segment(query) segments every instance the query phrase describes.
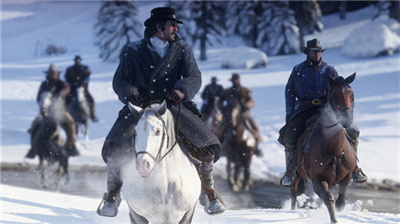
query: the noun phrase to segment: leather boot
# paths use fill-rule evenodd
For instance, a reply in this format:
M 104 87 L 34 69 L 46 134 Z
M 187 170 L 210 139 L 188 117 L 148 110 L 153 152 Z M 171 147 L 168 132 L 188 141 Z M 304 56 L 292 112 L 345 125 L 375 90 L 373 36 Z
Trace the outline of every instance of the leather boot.
M 288 146 L 290 147 L 285 147 L 285 151 L 286 167 L 286 171 L 283 178 L 281 179 L 280 183 L 282 186 L 289 187 L 291 186 L 292 182 L 294 179 L 296 170 L 295 167 L 295 153 L 294 146 Z
M 123 183 L 120 177 L 120 172 L 117 161 L 107 156 L 107 188 L 108 192 L 103 194 L 103 198 L 97 210 L 98 215 L 102 216 L 111 217 L 115 217 L 118 213 L 118 208 L 121 202 L 121 198 L 120 191 Z
M 196 165 L 201 181 L 202 185 L 202 191 L 200 197 L 200 202 L 204 207 L 205 212 L 211 215 L 222 214 L 225 210 L 225 206 L 222 200 L 214 190 L 213 171 L 214 160 L 214 156 L 210 155 L 205 155 L 201 164 Z
M 358 152 L 358 146 L 359 142 L 358 140 L 359 132 L 356 128 L 355 130 L 354 127 L 350 126 L 350 127 L 346 129 L 348 139 L 350 143 L 353 147 L 356 154 L 357 156 Z M 352 178 L 355 183 L 363 183 L 367 181 L 368 179 L 368 178 L 362 170 L 362 169 L 358 167 L 358 165 L 357 164 L 352 174 Z

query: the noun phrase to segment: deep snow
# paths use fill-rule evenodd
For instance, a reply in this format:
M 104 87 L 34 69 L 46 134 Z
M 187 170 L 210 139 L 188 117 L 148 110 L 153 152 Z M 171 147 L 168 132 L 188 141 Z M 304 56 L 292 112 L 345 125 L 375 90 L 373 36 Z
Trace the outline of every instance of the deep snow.
M 55 63 L 60 71 L 65 71 L 66 67 L 72 65 L 74 56 L 80 53 L 84 64 L 90 66 L 92 73 L 89 88 L 97 103 L 96 110 L 101 121 L 97 123 L 91 123 L 89 132 L 90 144 L 87 149 L 81 149 L 81 156 L 69 159 L 72 165 L 85 165 L 104 166 L 100 153 L 103 141 L 116 118 L 118 112 L 123 105 L 118 100 L 111 86 L 112 77 L 118 64 L 103 63 L 97 56 L 99 51 L 93 44 L 93 26 L 100 3 L 92 1 L 81 1 L 67 2 L 23 0 L 19 1 L 1 1 L 1 132 L 1 162 L 8 162 L 37 164 L 37 160 L 23 159 L 29 147 L 29 136 L 26 132 L 37 113 L 36 94 L 39 86 L 50 63 Z M 357 78 L 352 84 L 355 95 L 355 122 L 361 131 L 359 150 L 360 165 L 369 177 L 371 182 L 379 182 L 385 179 L 390 179 L 400 183 L 399 168 L 399 147 L 400 97 L 399 93 L 400 57 L 399 53 L 389 56 L 373 58 L 351 58 L 343 54 L 341 47 L 352 31 L 370 22 L 371 15 L 375 15 L 374 8 L 367 8 L 357 12 L 349 13 L 346 20 L 339 21 L 338 15 L 325 16 L 322 21 L 325 27 L 324 32 L 308 36 L 307 40 L 316 37 L 327 50 L 323 54 L 323 59 L 336 68 L 339 73 L 345 77 L 357 71 Z M 228 80 L 234 71 L 242 75 L 242 84 L 252 89 L 256 104 L 252 112 L 260 126 L 263 138 L 261 147 L 265 156 L 261 158 L 254 158 L 252 166 L 252 178 L 257 179 L 265 179 L 271 176 L 276 178 L 281 176 L 284 171 L 284 151 L 277 141 L 279 128 L 284 124 L 284 86 L 293 67 L 305 59 L 304 54 L 268 57 L 269 67 L 255 70 L 235 69 L 221 69 L 221 62 L 226 53 L 235 43 L 229 42 L 208 50 L 208 61 L 197 61 L 203 76 L 203 86 L 209 83 L 211 76 L 217 76 L 221 84 L 226 88 L 231 84 Z M 91 223 L 107 222 L 109 220 L 96 216 L 95 211 L 99 200 L 47 192 L 30 190 L 6 185 L 2 181 L 1 190 L 1 220 L 6 223 L 68 223 L 72 222 Z M 312 211 L 297 211 L 264 209 L 231 211 L 219 216 L 206 216 L 199 206 L 194 219 L 195 223 L 209 222 L 216 223 L 265 223 L 269 222 L 294 223 L 328 223 L 328 215 L 325 207 Z M 399 223 L 399 214 L 372 213 L 365 210 L 350 211 L 350 205 L 348 210 L 338 214 L 341 223 Z M 46 44 L 53 44 L 66 48 L 68 53 L 58 56 L 40 56 Z M 139 19 L 144 22 L 152 8 L 164 4 L 160 2 L 139 2 Z M 117 218 L 111 221 L 128 222 L 127 207 L 123 202 L 121 211 Z M 225 177 L 225 160 L 223 157 L 216 165 L 216 175 Z M 194 100 L 201 105 L 199 93 Z M 83 137 L 78 141 L 84 146 Z M 194 54 L 199 55 L 197 48 Z

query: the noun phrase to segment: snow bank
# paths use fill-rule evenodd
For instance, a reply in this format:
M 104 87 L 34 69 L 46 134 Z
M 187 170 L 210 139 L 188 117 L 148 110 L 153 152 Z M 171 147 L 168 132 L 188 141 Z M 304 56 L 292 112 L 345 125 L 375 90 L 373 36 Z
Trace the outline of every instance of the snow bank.
M 225 57 L 222 60 L 221 68 L 242 69 L 251 69 L 263 67 L 267 67 L 268 62 L 267 55 L 263 52 L 257 49 L 252 48 L 244 46 L 241 46 L 233 48 L 227 52 Z
M 399 50 L 400 44 L 400 38 L 396 32 L 399 32 L 399 23 L 393 20 L 380 20 L 370 22 L 359 28 L 353 31 L 347 38 L 344 42 L 342 49 L 342 53 L 349 56 L 359 58 L 368 58 L 377 56 L 382 55 L 392 55 L 394 52 Z

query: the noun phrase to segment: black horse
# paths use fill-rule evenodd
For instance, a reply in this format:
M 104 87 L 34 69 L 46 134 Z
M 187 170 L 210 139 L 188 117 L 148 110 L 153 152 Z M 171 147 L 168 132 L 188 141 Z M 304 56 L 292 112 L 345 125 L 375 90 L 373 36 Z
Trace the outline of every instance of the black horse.
M 38 169 L 40 170 L 43 187 L 49 187 L 43 162 L 47 161 L 49 169 L 58 163 L 55 173 L 55 179 L 54 179 L 57 189 L 59 189 L 59 184 L 61 176 L 65 176 L 67 182 L 69 181 L 68 172 L 68 158 L 69 156 L 66 150 L 65 132 L 63 130 L 60 125 L 60 121 L 65 113 L 65 106 L 60 96 L 54 96 L 49 92 L 44 92 L 39 96 L 40 118 L 40 124 L 36 131 L 33 133 L 32 140 L 32 146 L 39 158 L 39 165 Z

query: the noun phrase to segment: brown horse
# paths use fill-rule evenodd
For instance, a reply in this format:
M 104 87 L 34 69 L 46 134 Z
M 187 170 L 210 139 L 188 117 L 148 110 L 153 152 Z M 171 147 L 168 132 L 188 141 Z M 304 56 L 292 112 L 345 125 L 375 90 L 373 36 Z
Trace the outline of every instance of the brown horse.
M 228 183 L 232 190 L 236 192 L 240 191 L 241 186 L 244 191 L 250 190 L 252 183 L 250 175 L 250 168 L 252 157 L 258 145 L 257 141 L 246 126 L 244 121 L 242 108 L 239 101 L 234 96 L 228 99 L 226 108 L 225 119 L 228 119 L 228 127 L 226 130 L 222 144 L 222 148 L 227 158 L 227 165 Z M 243 170 L 243 183 L 240 182 L 239 175 L 242 168 Z
M 306 126 L 307 128 L 305 132 L 298 142 L 297 151 L 297 175 L 291 187 L 291 207 L 294 211 L 296 204 L 296 197 L 298 194 L 298 183 L 302 178 L 312 183 L 315 193 L 321 198 L 328 209 L 330 216 L 331 223 L 337 223 L 334 206 L 334 198 L 327 188 L 333 185 L 339 184 L 339 196 L 336 201 L 336 209 L 341 210 L 345 207 L 345 194 L 352 177 L 352 172 L 355 168 L 357 163 L 356 155 L 353 147 L 347 138 L 345 129 L 351 125 L 353 120 L 354 94 L 349 85 L 355 79 L 356 73 L 344 79 L 342 76 L 335 79 L 329 76 L 330 88 L 327 98 L 327 104 L 322 110 L 319 116 L 309 119 Z

